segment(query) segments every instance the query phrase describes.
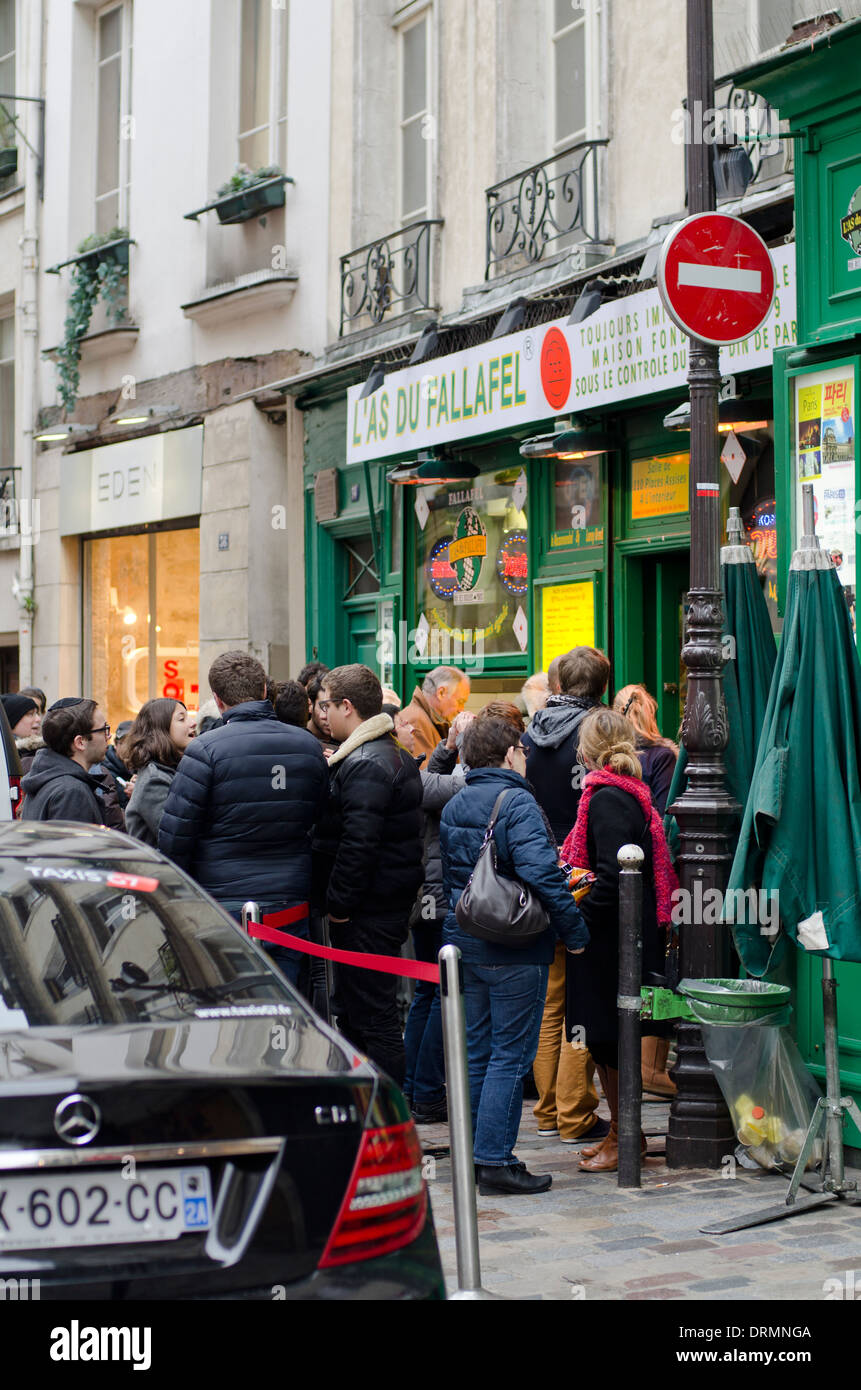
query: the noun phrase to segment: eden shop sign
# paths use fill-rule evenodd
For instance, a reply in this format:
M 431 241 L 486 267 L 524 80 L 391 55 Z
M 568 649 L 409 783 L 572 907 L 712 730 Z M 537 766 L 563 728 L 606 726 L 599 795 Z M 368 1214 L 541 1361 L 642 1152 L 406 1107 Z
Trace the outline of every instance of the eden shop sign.
M 187 429 L 165 432 L 65 456 L 60 471 L 60 534 L 69 535 L 156 523 L 163 520 L 200 515 L 201 505 L 203 426 L 195 426 Z
M 686 385 L 688 337 L 667 317 L 655 288 L 607 303 L 581 324 L 571 325 L 564 319 L 522 331 L 440 359 L 392 373 L 372 395 L 361 399 L 362 383 L 348 389 L 347 463 L 370 461 L 536 422 Z M 771 251 L 777 287 L 772 310 L 762 327 L 751 337 L 720 350 L 720 370 L 727 375 L 770 365 L 774 349 L 796 343 L 795 246 L 791 245 Z

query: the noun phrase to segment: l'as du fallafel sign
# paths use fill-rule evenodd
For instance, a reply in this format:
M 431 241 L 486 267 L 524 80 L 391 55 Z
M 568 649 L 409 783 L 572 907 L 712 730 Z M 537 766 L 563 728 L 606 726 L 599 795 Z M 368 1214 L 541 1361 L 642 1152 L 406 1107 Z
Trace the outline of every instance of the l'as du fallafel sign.
M 570 326 L 564 318 L 419 365 L 392 372 L 372 395 L 361 399 L 362 383 L 348 390 L 346 460 L 348 464 L 406 455 L 415 450 L 552 420 L 554 416 L 583 411 L 686 385 L 688 336 L 668 316 L 655 288 L 604 304 L 584 322 Z M 721 372 L 728 374 L 770 365 L 774 349 L 796 343 L 795 247 L 791 245 L 771 251 L 777 289 L 767 320 L 752 336 L 721 350 Z

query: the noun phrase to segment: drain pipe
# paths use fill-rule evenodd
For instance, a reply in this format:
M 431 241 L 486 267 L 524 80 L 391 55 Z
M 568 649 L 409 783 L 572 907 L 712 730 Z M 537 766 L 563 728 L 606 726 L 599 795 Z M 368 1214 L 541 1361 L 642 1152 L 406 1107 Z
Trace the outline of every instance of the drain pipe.
M 24 220 L 21 250 L 19 289 L 21 384 L 19 396 L 22 426 L 16 431 L 16 460 L 19 483 L 16 493 L 17 518 L 20 545 L 17 587 L 19 610 L 19 687 L 33 684 L 33 630 L 34 546 L 39 537 L 39 504 L 35 497 L 33 432 L 38 409 L 39 329 L 38 294 L 40 207 L 44 152 L 44 107 L 36 100 L 21 103 L 26 142 L 23 147 L 24 165 Z M 21 9 L 25 59 L 22 95 L 38 99 L 42 94 L 43 0 L 33 0 Z

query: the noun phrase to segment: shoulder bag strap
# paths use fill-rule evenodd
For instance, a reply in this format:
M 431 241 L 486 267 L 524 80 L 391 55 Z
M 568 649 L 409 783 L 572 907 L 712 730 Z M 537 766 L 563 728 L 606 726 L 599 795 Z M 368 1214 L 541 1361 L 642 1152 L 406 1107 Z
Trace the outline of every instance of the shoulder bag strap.
M 499 814 L 503 800 L 509 793 L 513 789 L 509 788 L 505 788 L 497 795 L 485 833 L 483 845 L 491 839 Z

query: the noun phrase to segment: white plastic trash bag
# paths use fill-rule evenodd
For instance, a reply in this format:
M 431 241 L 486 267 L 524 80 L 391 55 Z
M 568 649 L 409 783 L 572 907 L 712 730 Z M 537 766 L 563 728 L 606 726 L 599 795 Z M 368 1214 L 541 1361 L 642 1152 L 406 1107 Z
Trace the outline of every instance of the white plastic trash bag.
M 725 1025 L 701 1024 L 706 1054 L 729 1109 L 740 1144 L 759 1166 L 765 1170 L 794 1165 L 800 1154 L 806 1132 L 821 1091 L 806 1066 L 784 1021 L 787 1013 L 783 1010 L 740 1024 Z M 816 1138 L 806 1168 L 819 1166 L 824 1156 L 823 1140 Z

